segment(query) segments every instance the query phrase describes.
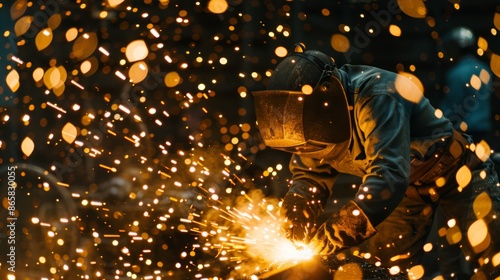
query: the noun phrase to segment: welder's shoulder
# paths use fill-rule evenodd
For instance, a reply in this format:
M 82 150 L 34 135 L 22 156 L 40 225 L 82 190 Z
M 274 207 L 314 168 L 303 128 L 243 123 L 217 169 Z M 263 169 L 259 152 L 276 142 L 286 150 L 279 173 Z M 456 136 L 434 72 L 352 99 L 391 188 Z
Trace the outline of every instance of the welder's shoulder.
M 370 99 L 375 96 L 382 95 L 392 95 L 396 93 L 395 82 L 398 76 L 396 73 L 372 66 L 362 65 L 345 65 L 340 69 L 346 72 L 349 78 L 348 91 L 355 95 L 355 100 L 360 101 Z
M 374 78 L 379 77 L 380 75 L 392 77 L 395 77 L 396 73 L 387 70 L 372 66 L 366 65 L 359 65 L 345 64 L 339 69 L 347 73 L 351 81 L 356 82 L 360 82 Z

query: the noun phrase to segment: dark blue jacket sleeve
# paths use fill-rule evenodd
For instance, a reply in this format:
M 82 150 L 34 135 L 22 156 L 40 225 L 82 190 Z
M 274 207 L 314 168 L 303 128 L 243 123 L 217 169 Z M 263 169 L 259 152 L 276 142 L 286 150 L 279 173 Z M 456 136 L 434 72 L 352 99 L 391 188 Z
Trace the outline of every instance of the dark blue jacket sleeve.
M 308 200 L 317 206 L 312 209 L 317 212 L 323 210 L 330 195 L 331 190 L 337 178 L 339 173 L 328 164 L 316 159 L 301 157 L 296 154 L 293 154 L 290 161 L 290 170 L 293 175 L 291 185 L 289 192 L 296 193 L 306 198 Z M 317 215 L 320 213 L 314 213 Z
M 410 167 L 410 119 L 403 105 L 393 96 L 386 94 L 378 94 L 370 97 L 365 100 L 361 100 L 356 112 L 358 134 L 362 138 L 366 160 L 365 175 L 354 200 L 365 213 L 371 222 L 375 226 L 385 219 L 396 207 L 404 196 L 409 183 Z

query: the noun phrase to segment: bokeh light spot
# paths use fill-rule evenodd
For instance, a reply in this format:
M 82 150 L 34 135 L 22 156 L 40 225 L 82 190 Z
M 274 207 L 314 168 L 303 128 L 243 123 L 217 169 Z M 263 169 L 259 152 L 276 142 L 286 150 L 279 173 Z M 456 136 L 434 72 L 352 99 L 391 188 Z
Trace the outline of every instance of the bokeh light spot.
M 448 242 L 451 245 L 459 243 L 462 239 L 462 234 L 460 230 L 457 226 L 455 226 L 450 228 L 449 228 L 446 233 L 446 239 Z
M 164 79 L 164 82 L 167 87 L 174 87 L 178 85 L 180 83 L 181 79 L 179 75 L 176 71 L 168 72 Z
M 44 72 L 43 68 L 39 67 L 37 68 L 33 71 L 33 72 L 32 76 L 34 80 L 34 81 L 38 82 L 42 80 L 44 76 Z
M 459 188 L 463 188 L 467 186 L 470 182 L 472 178 L 472 174 L 468 166 L 464 165 L 457 171 L 456 176 L 456 180 L 459 186 Z
M 275 50 L 275 52 L 276 56 L 281 57 L 285 57 L 288 53 L 287 49 L 286 48 L 282 46 L 278 46 Z
M 390 34 L 396 37 L 400 37 L 402 34 L 401 28 L 399 26 L 391 24 L 389 27 L 389 30 Z
M 469 242 L 473 248 L 474 252 L 478 253 L 483 251 L 489 246 L 490 242 L 490 238 L 486 222 L 484 220 L 480 219 L 480 220 L 475 221 L 469 228 L 467 233 Z
M 395 85 L 396 89 L 401 96 L 407 100 L 414 103 L 419 103 L 423 96 L 423 86 L 421 82 L 415 75 L 405 72 L 400 72 L 397 76 L 395 81 Z
M 393 275 L 395 275 L 401 272 L 401 270 L 399 266 L 393 266 L 389 268 L 389 273 Z
M 208 4 L 208 10 L 213 13 L 216 14 L 220 14 L 225 12 L 228 8 L 228 4 L 226 0 L 210 0 Z
M 488 42 L 485 38 L 481 37 L 479 37 L 478 40 L 477 44 L 480 49 L 484 51 L 486 51 L 488 48 Z
M 481 219 L 485 217 L 492 209 L 492 202 L 489 196 L 486 192 L 482 192 L 484 193 L 479 194 L 474 201 L 473 206 L 474 214 L 476 215 L 477 219 Z
M 438 178 L 435 182 L 436 186 L 439 187 L 443 187 L 446 183 L 446 178 L 442 177 Z
M 50 67 L 45 73 L 44 78 L 44 82 L 45 86 L 49 89 L 51 89 L 56 85 L 59 83 L 61 76 L 60 78 L 60 74 L 56 67 Z
M 488 84 L 490 82 L 491 78 L 491 76 L 489 72 L 485 69 L 481 69 L 479 76 L 480 79 L 484 84 Z
M 481 80 L 478 75 L 473 74 L 475 75 L 472 75 L 470 79 L 470 83 L 471 87 L 475 89 L 475 90 L 479 90 L 481 87 Z
M 424 2 L 421 0 L 397 0 L 398 4 L 401 10 L 402 11 L 407 15 L 414 18 L 423 18 L 425 17 L 427 13 L 427 9 Z
M 483 140 L 481 140 L 476 146 L 475 150 L 476 156 L 484 162 L 488 160 L 491 155 L 491 149 L 487 142 Z
M 500 55 L 498 55 L 494 53 L 492 53 L 490 61 L 490 67 L 493 73 L 498 77 L 500 77 Z
M 111 7 L 113 8 L 118 6 L 119 5 L 123 2 L 125 1 L 123 0 L 106 0 L 107 4 Z
M 72 124 L 69 121 L 62 129 L 62 137 L 66 142 L 70 144 L 73 143 L 77 136 L 78 132 L 77 128 Z
M 29 137 L 25 137 L 21 144 L 21 149 L 24 154 L 28 157 L 31 155 L 34 150 L 35 146 L 34 141 Z
M 68 42 L 70 42 L 76 39 L 78 35 L 78 31 L 75 27 L 71 27 L 73 28 L 68 29 L 65 34 L 65 37 Z
M 433 247 L 433 244 L 431 243 L 427 243 L 423 246 L 423 250 L 426 252 L 428 252 L 432 251 Z
M 8 86 L 11 90 L 12 92 L 16 92 L 19 89 L 20 85 L 20 77 L 18 72 L 14 69 L 12 69 L 6 77 L 6 82 Z
M 90 32 L 81 35 L 76 39 L 73 45 L 72 50 L 72 56 L 79 61 L 87 58 L 96 50 L 98 42 L 98 38 L 96 34 L 94 32 Z
M 48 27 L 52 30 L 54 30 L 58 28 L 61 23 L 62 19 L 60 14 L 58 13 L 56 13 L 51 16 L 47 22 Z
M 437 118 L 441 118 L 445 115 L 444 114 L 441 109 L 436 109 L 434 113 L 435 117 Z
M 341 52 L 343 53 L 348 51 L 350 47 L 350 43 L 349 39 L 345 36 L 341 34 L 333 34 L 330 41 L 332 48 L 336 51 Z
M 497 30 L 500 30 L 500 13 L 496 12 L 498 13 L 495 13 L 493 20 L 494 25 Z
M 494 267 L 500 266 L 500 252 L 497 253 L 493 256 L 491 261 L 492 261 L 493 268 Z
M 132 83 L 138 83 L 142 81 L 147 77 L 148 73 L 148 67 L 146 63 L 142 61 L 138 61 L 131 66 L 128 73 L 129 78 Z
M 422 279 L 424 275 L 425 271 L 424 267 L 421 265 L 416 265 L 418 266 L 414 266 L 409 269 L 408 274 L 409 279 L 414 280 Z
M 14 3 L 11 7 L 10 14 L 12 19 L 15 20 L 22 16 L 26 11 L 28 7 L 28 1 L 26 0 L 18 0 L 14 2 Z
M 14 30 L 14 32 L 16 36 L 21 36 L 27 32 L 30 28 L 31 24 L 33 21 L 33 17 L 31 16 L 25 16 L 21 18 L 15 23 Z
M 51 29 L 49 28 L 44 28 L 46 29 L 42 29 L 37 35 L 35 39 L 35 43 L 38 51 L 42 50 L 48 47 L 52 41 L 53 37 L 53 34 Z
M 90 71 L 90 70 L 92 67 L 92 65 L 90 61 L 87 60 L 83 62 L 82 63 L 80 66 L 80 71 L 84 74 L 85 74 Z
M 92 56 L 87 59 L 88 60 L 83 61 L 81 65 L 80 66 L 80 71 L 86 76 L 90 76 L 94 74 L 98 70 L 99 66 L 99 64 L 97 58 L 94 56 Z
M 134 41 L 133 41 L 127 45 L 125 54 L 129 62 L 133 62 L 141 60 L 147 57 L 148 53 L 148 48 L 144 40 L 136 40 Z

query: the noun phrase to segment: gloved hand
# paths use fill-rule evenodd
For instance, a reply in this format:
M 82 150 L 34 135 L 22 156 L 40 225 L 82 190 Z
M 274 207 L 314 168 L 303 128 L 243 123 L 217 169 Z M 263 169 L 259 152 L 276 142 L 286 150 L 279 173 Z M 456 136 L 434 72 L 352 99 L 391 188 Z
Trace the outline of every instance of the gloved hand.
M 323 224 L 319 227 L 310 243 L 311 243 L 314 249 L 314 253 L 326 256 L 337 253 L 344 249 L 360 244 L 365 240 L 376 234 L 376 230 L 372 225 L 363 211 L 354 201 L 350 201 L 336 212 Z
M 295 193 L 287 193 L 283 201 L 282 208 L 284 211 L 283 216 L 284 214 L 285 222 L 283 227 L 286 237 L 292 240 L 302 241 L 307 242 L 310 236 L 310 233 L 314 231 L 315 225 L 315 221 L 318 215 L 313 209 L 315 209 L 305 197 Z

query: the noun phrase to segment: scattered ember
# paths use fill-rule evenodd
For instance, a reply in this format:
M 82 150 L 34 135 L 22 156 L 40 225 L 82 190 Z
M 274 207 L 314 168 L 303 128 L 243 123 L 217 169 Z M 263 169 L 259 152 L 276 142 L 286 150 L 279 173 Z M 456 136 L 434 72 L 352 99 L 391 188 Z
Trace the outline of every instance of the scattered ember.
M 16 249 L 17 278 L 59 279 L 259 279 L 315 258 L 306 244 L 292 244 L 281 232 L 279 192 L 275 190 L 282 172 L 287 163 L 283 160 L 271 166 L 256 166 L 257 154 L 266 148 L 261 142 L 254 124 L 249 91 L 262 86 L 277 61 L 286 55 L 300 33 L 312 30 L 309 14 L 327 18 L 347 8 L 331 3 L 312 6 L 310 12 L 295 12 L 296 4 L 286 0 L 282 3 L 218 0 L 201 1 L 61 0 L 37 1 L 17 0 L 10 4 L 0 3 L 1 17 L 11 19 L 2 28 L 1 76 L 0 93 L 0 121 L 3 131 L 0 138 L 2 184 L 8 180 L 4 166 L 15 166 L 16 170 Z M 405 14 L 431 28 L 436 24 L 422 1 L 400 1 L 401 8 L 364 5 L 366 13 L 358 14 L 355 22 L 333 22 L 329 41 L 332 51 L 348 62 L 356 56 L 363 57 L 365 64 L 375 59 L 368 51 L 364 56 L 355 33 L 375 38 L 383 28 L 369 28 L 374 15 L 389 14 L 388 34 L 399 39 L 409 32 L 400 23 Z M 355 260 L 340 263 L 332 259 L 323 261 L 340 280 L 345 275 L 361 275 L 368 270 L 379 278 L 388 270 Z M 473 208 L 479 220 L 470 229 L 469 240 L 480 248 L 487 246 L 488 236 L 481 219 L 489 209 L 490 198 L 480 195 Z M 483 53 L 488 55 L 493 73 L 500 77 L 500 50 L 490 49 L 487 38 L 482 37 L 478 43 Z M 500 28 L 498 8 L 489 21 L 493 38 Z M 452 244 L 462 237 L 451 227 L 441 231 Z M 456 176 L 462 187 L 470 180 L 470 171 L 464 169 Z M 486 143 L 475 148 L 481 156 L 491 154 Z M 4 253 L 0 258 L 0 270 L 6 273 L 7 261 Z M 7 213 L 1 212 L 0 228 L 6 229 Z M 303 26 L 292 30 L 290 20 L 296 17 Z M 415 73 L 399 71 L 421 85 Z M 408 272 L 416 276 L 424 274 L 420 266 Z M 3 209 L 9 206 L 5 193 L 1 193 Z M 498 254 L 491 262 L 500 263 Z

